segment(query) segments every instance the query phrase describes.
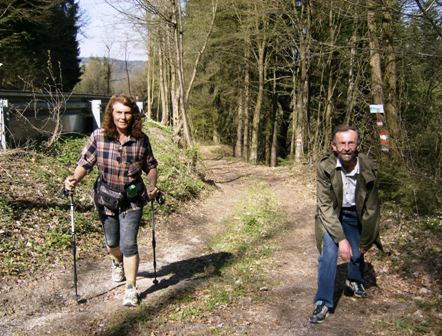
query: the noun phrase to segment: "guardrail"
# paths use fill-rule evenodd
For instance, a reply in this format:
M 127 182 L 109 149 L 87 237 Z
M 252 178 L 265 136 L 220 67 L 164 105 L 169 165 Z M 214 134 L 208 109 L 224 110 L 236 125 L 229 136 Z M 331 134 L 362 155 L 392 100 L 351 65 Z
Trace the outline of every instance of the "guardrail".
M 0 90 L 0 149 L 5 149 L 11 147 L 16 147 L 27 143 L 31 141 L 36 141 L 44 139 L 55 130 L 57 123 L 61 126 L 61 130 L 62 134 L 68 134 L 72 133 L 83 134 L 90 134 L 95 128 L 100 127 L 102 114 L 106 105 L 110 98 L 109 96 L 74 94 L 65 93 L 58 96 L 54 94 L 47 94 L 19 91 Z M 142 112 L 143 102 L 136 102 Z M 59 108 L 58 112 L 55 108 Z
M 0 90 L 0 148 L 16 147 L 32 141 L 36 141 L 43 140 L 53 133 L 58 123 L 62 134 L 76 133 L 81 134 L 87 134 L 101 125 L 101 115 L 110 97 L 106 96 L 63 93 L 61 94 L 48 94 L 19 91 Z

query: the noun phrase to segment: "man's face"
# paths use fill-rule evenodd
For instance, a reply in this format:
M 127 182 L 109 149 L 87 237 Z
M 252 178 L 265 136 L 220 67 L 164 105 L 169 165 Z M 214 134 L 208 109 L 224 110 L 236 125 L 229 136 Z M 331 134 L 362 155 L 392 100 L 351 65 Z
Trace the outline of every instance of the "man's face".
M 343 164 L 353 162 L 356 158 L 358 151 L 359 147 L 357 143 L 358 141 L 357 136 L 357 132 L 351 130 L 340 132 L 336 133 L 335 139 L 335 143 L 332 144 L 332 148 L 334 152 L 338 155 L 338 157 Z
M 119 132 L 126 133 L 131 125 L 133 116 L 132 113 L 131 108 L 119 102 L 117 102 L 113 104 L 113 110 L 112 114 L 113 118 L 113 121 L 116 127 Z

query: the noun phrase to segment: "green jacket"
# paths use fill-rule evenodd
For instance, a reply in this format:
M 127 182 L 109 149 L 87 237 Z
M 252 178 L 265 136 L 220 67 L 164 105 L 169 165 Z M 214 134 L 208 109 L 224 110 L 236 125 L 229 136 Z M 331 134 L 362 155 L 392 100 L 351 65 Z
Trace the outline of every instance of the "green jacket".
M 342 208 L 343 192 L 342 175 L 336 168 L 337 159 L 333 152 L 320 161 L 317 170 L 317 206 L 315 220 L 315 233 L 318 250 L 321 252 L 322 248 L 322 240 L 323 234 L 327 231 L 336 243 L 346 238 L 345 237 L 339 217 Z M 379 235 L 380 209 L 377 186 L 377 168 L 373 162 L 365 154 L 358 154 L 359 162 L 360 172 L 357 178 L 356 191 L 356 210 L 362 227 L 360 245 L 364 250 L 369 248 L 375 243 L 382 250 Z

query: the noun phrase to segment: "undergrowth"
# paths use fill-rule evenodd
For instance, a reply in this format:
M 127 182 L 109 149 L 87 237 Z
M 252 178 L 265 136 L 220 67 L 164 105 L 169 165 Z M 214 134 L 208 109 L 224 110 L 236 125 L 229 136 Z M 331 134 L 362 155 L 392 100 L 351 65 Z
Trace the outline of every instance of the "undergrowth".
M 381 234 L 381 240 L 388 255 L 376 258 L 380 268 L 386 268 L 390 278 L 388 284 L 383 285 L 395 288 L 404 288 L 403 292 L 392 294 L 391 300 L 404 303 L 405 311 L 400 314 L 387 315 L 375 324 L 375 332 L 379 334 L 398 335 L 442 335 L 442 277 L 442 262 L 440 258 L 442 251 L 442 216 L 408 216 L 389 210 L 385 210 L 382 223 L 388 224 Z
M 150 140 L 155 156 L 159 162 L 159 172 L 158 185 L 165 195 L 167 200 L 167 206 L 162 211 L 171 212 L 177 209 L 182 202 L 192 199 L 198 196 L 205 187 L 204 179 L 206 171 L 199 153 L 195 147 L 184 149 L 180 148 L 171 141 L 172 137 L 172 130 L 163 126 L 156 122 L 150 121 L 146 130 Z
M 405 165 L 392 162 L 384 163 L 379 172 L 379 183 L 380 197 L 384 208 L 398 208 L 407 214 L 415 214 L 419 216 L 437 215 L 441 214 L 442 204 L 442 198 L 439 191 L 441 183 L 437 178 L 426 175 L 421 172 L 411 172 Z
M 442 251 L 442 199 L 440 191 L 440 182 L 438 178 L 410 168 L 403 164 L 392 161 L 382 163 L 379 173 L 379 187 L 382 210 L 381 222 L 382 226 L 381 239 L 388 254 L 378 261 L 388 269 L 388 273 L 395 276 L 392 281 L 401 282 L 403 286 L 407 286 L 407 291 L 393 299 L 406 303 L 406 312 L 401 316 L 389 316 L 376 323 L 375 330 L 384 333 L 394 335 L 410 334 L 417 335 L 436 335 L 442 333 L 442 280 L 439 275 L 442 271 L 442 262 L 440 258 Z

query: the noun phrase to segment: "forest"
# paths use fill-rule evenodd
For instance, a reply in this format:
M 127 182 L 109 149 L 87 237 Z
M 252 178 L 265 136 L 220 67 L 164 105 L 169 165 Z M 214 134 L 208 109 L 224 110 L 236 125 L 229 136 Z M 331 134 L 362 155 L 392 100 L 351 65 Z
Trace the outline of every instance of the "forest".
M 79 80 L 81 74 L 80 69 L 79 49 L 77 38 L 80 25 L 80 14 L 78 4 L 75 0 L 38 0 L 32 1 L 0 0 L 0 47 L 2 51 L 0 57 L 0 89 L 40 90 L 46 85 L 54 84 L 66 91 L 70 91 Z
M 381 167 L 384 196 L 422 214 L 438 212 L 442 205 L 436 189 L 441 186 L 442 160 L 441 67 L 442 47 L 441 4 L 437 1 L 405 0 L 307 1 L 263 0 L 253 1 L 205 0 L 180 2 L 176 1 L 134 1 L 114 5 L 127 15 L 128 20 L 145 28 L 149 60 L 146 68 L 144 93 L 147 115 L 174 129 L 174 134 L 185 147 L 198 140 L 229 144 L 235 156 L 243 158 L 249 162 L 274 166 L 290 162 L 314 163 L 329 149 L 333 127 L 346 122 L 357 126 L 361 130 L 363 149 L 378 160 Z M 370 113 L 370 107 L 381 107 L 384 113 Z
M 144 101 L 144 131 L 148 136 L 159 164 L 158 188 L 165 194 L 166 204 L 151 203 L 144 208 L 139 236 L 140 266 L 137 279 L 140 307 L 122 309 L 120 298 L 124 288 L 111 282 L 102 225 L 90 197 L 97 171 L 93 171 L 68 199 L 61 193 L 64 180 L 74 169 L 87 135 L 61 136 L 55 140 L 0 151 L 0 334 L 123 335 L 345 335 L 439 335 L 442 331 L 441 259 L 442 247 L 442 151 L 442 3 L 438 0 L 138 0 L 104 1 L 118 12 L 118 19 L 134 26 L 141 34 L 149 57 L 142 63 L 111 59 L 109 45 L 108 56 L 80 60 L 78 38 L 85 26 L 79 0 L 0 0 L 0 89 L 53 93 L 63 102 L 73 93 L 95 95 L 128 94 Z M 347 264 L 339 260 L 335 288 L 337 309 L 323 326 L 309 323 L 316 283 L 318 256 L 313 229 L 316 209 L 316 165 L 329 150 L 334 127 L 348 123 L 360 129 L 362 151 L 376 160 L 381 204 L 381 238 L 384 250 L 373 248 L 366 252 L 364 278 L 369 296 L 362 302 L 344 293 Z
M 116 3 L 107 1 L 128 23 L 136 26 L 143 34 L 148 54 L 145 70 L 130 74 L 127 59 L 118 74 L 127 73 L 126 85 L 112 86 L 112 59 L 108 58 L 95 58 L 80 67 L 77 38 L 82 26 L 81 12 L 77 1 L 3 1 L 1 7 L 0 43 L 2 50 L 0 72 L 0 84 L 3 89 L 42 89 L 50 79 L 66 91 L 109 95 L 117 90 L 143 98 L 147 116 L 173 128 L 173 137 L 185 148 L 197 142 L 211 142 L 229 145 L 234 155 L 254 164 L 261 163 L 272 167 L 292 162 L 313 164 L 328 150 L 333 127 L 341 123 L 353 124 L 361 130 L 363 149 L 379 161 L 383 176 L 381 183 L 386 197 L 422 214 L 433 213 L 442 206 L 441 198 L 432 196 L 440 185 L 442 170 L 441 61 L 442 33 L 440 1 L 405 0 L 255 1 L 241 0 L 153 1 L 127 0 Z M 372 113 L 374 108 L 380 108 L 383 113 Z

